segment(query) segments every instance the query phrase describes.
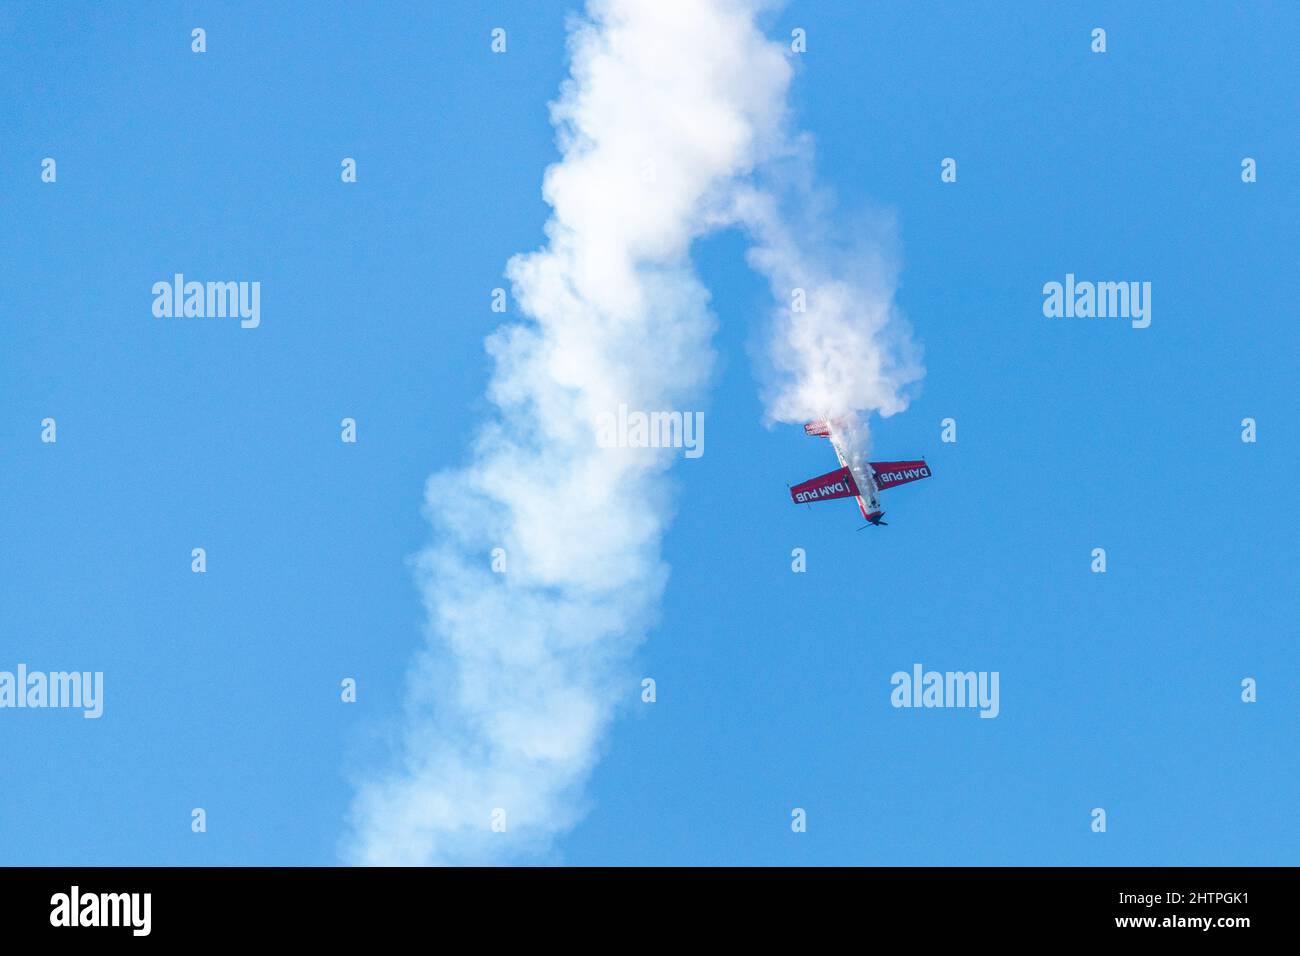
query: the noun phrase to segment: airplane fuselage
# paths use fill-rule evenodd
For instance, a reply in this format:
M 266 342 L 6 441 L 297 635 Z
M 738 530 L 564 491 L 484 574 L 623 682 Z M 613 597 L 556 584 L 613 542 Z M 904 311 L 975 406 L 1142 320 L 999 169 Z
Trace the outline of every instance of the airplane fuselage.
M 860 511 L 864 519 L 873 524 L 878 524 L 883 513 L 878 504 L 878 489 L 870 466 L 850 461 L 845 454 L 842 444 L 833 433 L 827 436 L 830 440 L 841 466 L 849 469 L 860 492 L 856 499 Z

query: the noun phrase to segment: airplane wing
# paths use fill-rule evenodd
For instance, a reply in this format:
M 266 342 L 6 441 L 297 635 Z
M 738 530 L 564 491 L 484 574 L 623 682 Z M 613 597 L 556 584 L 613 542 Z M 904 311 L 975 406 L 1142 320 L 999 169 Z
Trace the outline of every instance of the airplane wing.
M 810 503 L 818 501 L 857 496 L 860 492 L 848 467 L 840 469 L 790 487 L 792 499 L 795 503 Z
M 923 460 L 910 461 L 870 462 L 878 489 L 882 491 L 888 488 L 929 477 L 932 473 L 928 463 Z

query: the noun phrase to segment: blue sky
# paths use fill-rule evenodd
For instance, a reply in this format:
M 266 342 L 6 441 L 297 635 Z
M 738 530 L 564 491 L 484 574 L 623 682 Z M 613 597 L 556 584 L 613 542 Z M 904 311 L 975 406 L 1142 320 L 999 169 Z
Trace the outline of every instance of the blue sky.
M 797 124 L 816 137 L 818 175 L 846 210 L 882 210 L 897 223 L 901 304 L 924 348 L 927 377 L 908 411 L 874 425 L 877 458 L 928 457 L 936 477 L 885 495 L 890 527 L 862 531 L 851 503 L 793 508 L 784 485 L 831 469 L 830 450 L 795 428 L 765 428 L 754 361 L 771 298 L 734 232 L 706 237 L 693 254 L 720 323 L 705 456 L 674 466 L 677 514 L 663 548 L 673 576 L 636 670 L 657 680 L 658 702 L 643 706 L 633 688 L 587 789 L 587 817 L 542 861 L 579 864 L 1294 864 L 1300 847 L 1296 627 L 1296 390 L 1297 12 L 1290 4 L 991 7 L 793 3 L 763 20 L 771 37 L 808 30 L 792 94 Z M 309 17 L 290 4 L 22 4 L 0 6 L 0 669 L 104 670 L 106 714 L 0 709 L 6 799 L 0 805 L 0 864 L 334 864 L 355 771 L 395 713 L 425 618 L 407 560 L 429 541 L 420 501 L 426 476 L 465 461 L 472 423 L 488 413 L 483 339 L 500 318 L 487 307 L 508 257 L 542 243 L 541 170 L 557 156 L 546 108 L 564 76 L 565 4 L 326 5 Z M 261 279 L 263 326 L 155 320 L 149 287 L 172 273 Z M 1001 673 L 1001 716 L 891 708 L 889 676 L 912 666 Z M 1041 287 L 1066 275 L 1152 282 L 1152 324 L 1043 317 Z M 493 57 L 488 32 L 506 26 L 510 52 Z M 341 157 L 358 158 L 356 186 L 339 183 Z M 341 417 L 358 420 L 358 444 L 338 441 Z M 343 676 L 358 678 L 359 702 L 339 703 Z M 208 573 L 190 573 L 190 548 L 207 549 Z M 207 809 L 208 833 L 190 833 L 190 808 Z M 192 27 L 207 28 L 208 53 L 189 52 Z M 1092 27 L 1107 28 L 1108 53 L 1089 52 Z M 958 183 L 940 183 L 939 161 L 957 158 Z M 1107 808 L 1107 833 L 1090 832 L 1091 808 Z M 1240 182 L 1244 156 L 1258 160 L 1259 182 Z M 792 807 L 807 809 L 808 832 L 790 832 Z M 1242 678 L 1258 680 L 1259 702 L 1240 701 Z M 807 549 L 808 573 L 790 572 L 793 547 Z M 43 157 L 57 158 L 58 182 L 40 182 Z M 57 444 L 40 443 L 44 417 L 58 420 Z M 1107 573 L 1089 572 L 1094 547 L 1107 549 Z M 1245 416 L 1258 420 L 1258 442 L 1239 440 Z M 958 442 L 939 441 L 945 417 L 957 419 Z

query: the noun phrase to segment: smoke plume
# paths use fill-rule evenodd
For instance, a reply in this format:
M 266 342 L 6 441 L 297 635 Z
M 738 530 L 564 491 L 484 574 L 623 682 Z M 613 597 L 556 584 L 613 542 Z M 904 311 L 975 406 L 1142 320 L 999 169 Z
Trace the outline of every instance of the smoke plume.
M 767 40 L 755 27 L 756 4 L 730 0 L 593 0 L 570 33 L 571 74 L 551 112 L 562 158 L 543 175 L 543 194 L 552 209 L 543 249 L 511 259 L 507 270 L 523 320 L 494 332 L 486 346 L 496 365 L 488 391 L 496 416 L 478 430 L 468 466 L 430 477 L 425 501 L 435 540 L 417 561 L 429 621 L 428 642 L 412 668 L 392 768 L 359 786 L 345 855 L 354 862 L 382 864 L 487 863 L 540 854 L 585 812 L 582 791 L 618 702 L 636 699 L 639 688 L 628 666 L 630 653 L 653 624 L 667 575 L 659 548 L 672 508 L 663 473 L 679 451 L 598 447 L 592 422 L 621 405 L 644 410 L 698 408 L 712 367 L 710 299 L 688 260 L 693 239 L 720 226 L 739 223 L 755 238 L 751 259 L 783 302 L 795 286 L 808 289 L 809 312 L 775 318 L 770 416 L 779 421 L 902 409 L 900 391 L 917 372 L 910 360 L 891 356 L 892 286 L 870 266 L 801 247 L 780 195 L 793 148 L 783 129 L 791 67 L 786 46 Z M 778 171 L 775 178 L 755 174 L 760 166 Z

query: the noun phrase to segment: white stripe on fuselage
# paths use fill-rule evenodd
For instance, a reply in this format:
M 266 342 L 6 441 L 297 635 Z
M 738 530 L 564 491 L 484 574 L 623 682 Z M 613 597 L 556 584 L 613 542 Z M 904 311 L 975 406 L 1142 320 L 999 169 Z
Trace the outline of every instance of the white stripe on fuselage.
M 857 500 L 864 517 L 879 510 L 878 497 L 878 489 L 872 475 L 869 464 L 863 463 L 863 467 L 855 467 L 849 462 L 839 441 L 832 430 L 828 437 L 842 467 L 848 468 L 853 476 L 860 492 Z

